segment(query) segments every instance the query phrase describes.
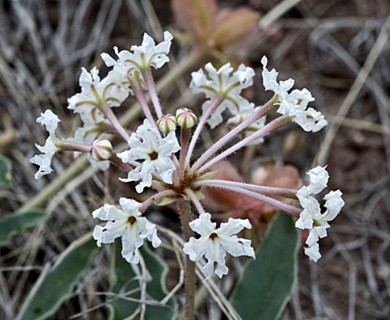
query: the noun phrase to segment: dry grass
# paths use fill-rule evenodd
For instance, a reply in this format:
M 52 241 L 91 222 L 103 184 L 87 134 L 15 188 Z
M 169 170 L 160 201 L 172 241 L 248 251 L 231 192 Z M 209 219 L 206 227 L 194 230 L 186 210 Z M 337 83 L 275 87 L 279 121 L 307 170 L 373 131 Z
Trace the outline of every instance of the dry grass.
M 390 315 L 390 202 L 389 196 L 390 158 L 390 60 L 390 3 L 386 0 L 338 0 L 283 1 L 282 8 L 292 7 L 285 15 L 276 10 L 266 18 L 278 31 L 274 37 L 263 37 L 255 52 L 250 54 L 249 62 L 259 67 L 259 58 L 266 52 L 283 77 L 294 77 L 299 87 L 308 87 L 316 98 L 317 106 L 331 122 L 325 133 L 319 134 L 299 148 L 300 133 L 292 140 L 293 148 L 279 151 L 271 156 L 297 165 L 302 173 L 314 164 L 328 164 L 333 188 L 340 188 L 344 193 L 347 204 L 342 214 L 334 223 L 328 238 L 321 242 L 323 257 L 318 264 L 309 263 L 305 257 L 300 256 L 300 274 L 297 289 L 282 319 L 305 319 L 315 316 L 323 316 L 332 319 L 388 319 Z M 76 93 L 79 73 L 82 66 L 101 66 L 100 52 L 110 52 L 113 45 L 125 48 L 139 42 L 144 31 L 158 38 L 162 31 L 174 24 L 166 4 L 159 1 L 112 0 L 94 1 L 2 1 L 0 7 L 0 152 L 12 159 L 14 167 L 14 182 L 12 190 L 0 190 L 0 217 L 29 205 L 32 198 L 58 181 L 58 174 L 51 174 L 44 182 L 33 179 L 35 168 L 27 162 L 35 152 L 34 143 L 45 141 L 44 133 L 36 125 L 35 120 L 41 111 L 51 107 L 62 119 L 64 137 L 78 125 L 66 108 L 66 99 Z M 0 318 L 13 320 L 27 292 L 40 274 L 47 271 L 47 265 L 73 241 L 92 229 L 90 212 L 102 203 L 102 199 L 115 198 L 130 191 L 115 183 L 115 176 L 95 174 L 92 170 L 86 170 L 51 189 L 52 195 L 39 204 L 53 215 L 46 224 L 13 238 L 11 244 L 0 249 Z M 93 294 L 94 288 L 107 286 L 106 274 L 101 261 L 96 261 L 94 269 L 78 286 L 73 300 L 62 307 L 55 319 L 66 319 L 81 312 L 81 319 L 105 319 L 104 308 L 89 310 L 90 306 L 100 306 L 105 297 Z M 244 3 L 264 12 L 270 12 L 275 1 L 231 1 L 220 1 L 231 6 Z M 54 168 L 57 173 L 65 172 L 74 160 L 67 156 L 55 159 Z M 183 83 L 178 83 L 178 89 L 165 93 L 167 99 L 178 99 L 174 92 L 183 92 Z M 185 55 L 185 49 L 176 45 L 175 50 L 178 61 Z M 282 146 L 284 137 L 279 136 L 274 144 Z M 115 193 L 109 194 L 110 186 L 115 186 Z

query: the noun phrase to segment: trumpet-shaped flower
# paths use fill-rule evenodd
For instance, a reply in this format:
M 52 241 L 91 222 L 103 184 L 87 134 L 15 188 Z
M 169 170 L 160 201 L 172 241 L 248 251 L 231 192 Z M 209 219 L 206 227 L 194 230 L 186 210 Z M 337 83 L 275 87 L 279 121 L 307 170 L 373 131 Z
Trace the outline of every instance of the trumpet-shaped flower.
M 248 101 L 240 95 L 242 90 L 252 85 L 253 82 L 254 70 L 241 64 L 235 72 L 229 63 L 216 70 L 210 62 L 205 66 L 206 74 L 203 69 L 201 69 L 192 73 L 192 80 L 190 86 L 190 88 L 194 94 L 200 93 L 204 93 L 208 99 L 204 103 L 202 107 L 203 113 L 210 107 L 210 103 L 213 98 L 219 97 L 223 100 L 208 120 L 208 123 L 212 129 L 222 122 L 222 113 L 228 108 L 232 114 L 250 112 L 254 110 L 254 104 Z
M 134 200 L 125 198 L 119 198 L 121 209 L 119 209 L 115 206 L 106 204 L 92 213 L 94 218 L 98 218 L 107 222 L 105 226 L 96 226 L 93 232 L 93 238 L 97 241 L 97 245 L 100 247 L 102 243 L 113 243 L 116 238 L 121 237 L 122 241 L 122 256 L 130 263 L 138 263 L 140 258 L 138 249 L 143 245 L 145 238 L 152 242 L 153 247 L 157 247 L 161 244 L 161 240 L 157 236 L 156 226 L 150 222 L 144 217 L 142 217 L 139 209 L 141 204 Z
M 205 257 L 207 262 L 203 269 L 206 279 L 210 278 L 214 271 L 220 278 L 229 272 L 225 262 L 226 251 L 235 257 L 242 256 L 256 257 L 250 240 L 236 237 L 236 234 L 245 228 L 251 229 L 251 225 L 247 219 L 236 219 L 230 218 L 227 223 L 222 223 L 220 227 L 216 229 L 216 223 L 211 223 L 211 215 L 208 213 L 201 213 L 199 218 L 191 222 L 190 226 L 192 230 L 200 234 L 200 238 L 196 239 L 192 237 L 184 246 L 183 250 L 189 257 L 191 261 L 197 261 Z
M 101 119 L 103 115 L 100 109 L 105 106 L 114 107 L 119 106 L 128 96 L 129 92 L 129 88 L 123 84 L 124 78 L 122 74 L 115 70 L 110 71 L 106 77 L 100 80 L 98 68 L 94 67 L 90 73 L 83 67 L 82 70 L 79 81 L 81 89 L 81 93 L 76 94 L 68 99 L 68 109 L 74 110 L 75 113 L 88 114 L 91 119 Z
M 270 90 L 277 94 L 280 100 L 288 95 L 288 91 L 294 86 L 295 81 L 291 78 L 283 81 L 278 82 L 277 80 L 278 72 L 274 69 L 270 70 L 270 71 L 267 69 L 268 59 L 266 56 L 262 56 L 261 62 L 263 66 L 262 76 L 263 80 L 263 85 L 266 90 Z
M 122 75 L 131 76 L 136 72 L 142 73 L 144 71 L 152 67 L 157 70 L 170 60 L 169 59 L 168 55 L 173 37 L 167 30 L 164 34 L 164 41 L 156 45 L 153 39 L 146 33 L 144 34 L 142 44 L 141 46 L 132 46 L 131 51 L 125 50 L 119 51 L 117 47 L 114 47 L 114 51 L 118 58 L 118 60 L 114 59 L 105 52 L 101 56 L 107 66 L 110 67 L 114 66 L 114 70 L 118 70 Z
M 326 201 L 324 205 L 327 209 L 324 213 L 321 213 L 320 205 L 313 195 L 320 193 L 326 186 L 329 176 L 324 167 L 316 167 L 308 172 L 310 179 L 309 185 L 303 187 L 297 191 L 297 197 L 303 209 L 298 220 L 296 222 L 295 226 L 300 229 L 305 229 L 309 230 L 309 235 L 306 241 L 307 247 L 305 250 L 305 254 L 309 256 L 311 260 L 316 261 L 320 258 L 319 247 L 317 243 L 319 239 L 327 236 L 327 230 L 330 226 L 328 222 L 332 221 L 340 212 L 344 204 L 340 190 L 334 191 L 330 191 L 324 198 Z
M 46 127 L 46 129 L 49 133 L 49 136 L 43 146 L 36 144 L 36 146 L 42 154 L 36 155 L 30 159 L 30 162 L 39 166 L 39 168 L 35 175 L 35 179 L 38 179 L 45 175 L 49 174 L 53 171 L 51 165 L 52 159 L 55 153 L 59 150 L 55 143 L 56 141 L 55 131 L 57 127 L 60 120 L 51 110 L 47 110 L 43 113 L 41 113 L 41 116 L 37 118 L 37 122 Z
M 308 89 L 299 90 L 295 89 L 289 93 L 289 90 L 294 86 L 294 80 L 290 79 L 278 82 L 277 80 L 278 72 L 273 68 L 270 72 L 267 68 L 268 60 L 264 55 L 261 61 L 263 68 L 262 76 L 263 78 L 263 85 L 266 90 L 272 91 L 277 95 L 279 106 L 277 112 L 281 114 L 290 116 L 292 120 L 308 132 L 317 132 L 327 125 L 327 122 L 322 114 L 318 111 L 312 108 L 307 108 L 309 103 L 315 100 Z
M 313 194 L 317 194 L 321 192 L 327 185 L 328 184 L 329 176 L 328 172 L 326 171 L 326 167 L 317 166 L 306 173 L 309 175 L 309 184 L 308 186 L 304 186 L 300 189 L 298 190 L 297 195 L 300 196 L 305 197 Z
M 136 167 L 133 170 L 129 172 L 127 179 L 120 179 L 125 182 L 132 181 L 141 181 L 136 187 L 137 192 L 141 193 L 145 187 L 151 186 L 152 182 L 153 174 L 156 174 L 166 183 L 172 184 L 172 175 L 176 168 L 171 158 L 172 154 L 180 150 L 180 147 L 174 131 L 170 132 L 166 137 L 162 138 L 157 130 L 152 125 L 149 121 L 145 119 L 143 125 L 139 126 L 136 132 L 132 134 L 128 142 L 130 149 L 118 154 L 118 156 L 123 161 Z M 137 162 L 137 160 L 141 160 L 141 162 Z

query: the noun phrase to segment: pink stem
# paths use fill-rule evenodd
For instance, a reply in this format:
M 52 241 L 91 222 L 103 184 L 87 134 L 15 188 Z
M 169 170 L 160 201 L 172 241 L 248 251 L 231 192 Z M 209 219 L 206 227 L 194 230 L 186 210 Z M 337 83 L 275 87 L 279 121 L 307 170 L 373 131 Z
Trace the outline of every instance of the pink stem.
M 225 158 L 236 151 L 247 145 L 258 138 L 263 137 L 267 135 L 272 131 L 276 129 L 289 123 L 291 116 L 282 116 L 277 118 L 262 128 L 257 131 L 253 134 L 237 143 L 220 154 L 205 164 L 200 168 L 198 170 L 199 164 L 195 165 L 191 168 L 191 171 L 195 171 L 202 172 L 211 166 Z
M 159 132 L 158 127 L 157 129 L 156 123 L 150 111 L 150 109 L 145 98 L 145 96 L 141 86 L 140 86 L 138 82 L 134 81 L 131 81 L 131 85 L 135 96 L 145 116 L 154 127 L 156 128 L 157 132 Z
M 129 141 L 128 140 L 130 137 L 128 133 L 121 124 L 118 119 L 113 112 L 111 108 L 106 105 L 100 108 L 100 109 L 106 117 L 111 123 L 117 132 L 123 137 L 125 141 Z
M 205 213 L 205 211 L 201 203 L 198 198 L 197 198 L 195 194 L 191 189 L 187 188 L 186 190 L 185 188 L 185 192 L 189 197 L 194 204 L 196 208 L 199 213 L 200 214 Z
M 299 216 L 302 210 L 301 209 L 291 205 L 286 204 L 280 201 L 275 199 L 255 192 L 242 188 L 230 186 L 223 183 L 218 183 L 212 182 L 207 185 L 207 187 L 215 187 L 224 189 L 243 194 L 259 200 L 263 201 L 272 205 L 279 208 L 289 214 L 297 217 Z
M 221 184 L 231 187 L 236 187 L 257 192 L 268 194 L 273 194 L 296 199 L 296 194 L 297 190 L 293 189 L 274 187 L 257 185 L 239 182 L 233 181 L 213 179 L 214 180 L 201 180 L 197 182 L 197 185 L 202 186 L 207 186 L 214 183 Z
M 181 128 L 180 133 L 180 146 L 181 146 L 179 162 L 179 178 L 182 179 L 186 168 L 185 161 L 187 153 L 189 142 L 190 137 L 191 133 L 191 129 L 189 129 Z
M 142 203 L 142 204 L 139 210 L 141 213 L 145 212 L 148 207 L 154 203 L 152 202 L 158 202 L 164 198 L 175 194 L 175 192 L 171 190 L 163 190 L 150 197 Z
M 271 111 L 273 108 L 273 99 L 272 99 L 252 115 L 224 136 L 210 147 L 194 164 L 190 172 L 194 173 L 197 168 L 199 167 L 227 143 L 232 139 L 237 136 L 240 132 L 249 126 L 254 122 Z
M 59 149 L 62 151 L 67 151 L 80 152 L 87 153 L 91 152 L 92 148 L 92 146 L 83 145 L 75 143 L 65 141 L 58 139 L 57 142 L 58 140 Z M 57 145 L 56 142 L 55 145 Z
M 199 122 L 192 137 L 188 150 L 186 157 L 186 161 L 185 162 L 187 166 L 189 166 L 192 154 L 196 143 L 203 128 L 203 127 L 208 119 L 215 110 L 223 100 L 219 97 L 218 96 L 214 97 L 209 106 L 199 119 Z
M 156 90 L 156 88 L 151 71 L 149 69 L 143 73 L 143 76 L 145 80 L 146 86 L 149 92 L 154 108 L 158 118 L 160 118 L 163 114 L 162 115 L 162 110 L 158 97 Z

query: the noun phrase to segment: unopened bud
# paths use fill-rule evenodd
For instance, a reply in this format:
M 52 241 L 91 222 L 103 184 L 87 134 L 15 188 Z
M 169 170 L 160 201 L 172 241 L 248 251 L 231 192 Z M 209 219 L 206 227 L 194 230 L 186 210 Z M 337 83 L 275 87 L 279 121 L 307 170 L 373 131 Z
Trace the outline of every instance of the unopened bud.
M 181 108 L 176 111 L 176 120 L 178 125 L 184 129 L 188 129 L 193 127 L 196 123 L 197 122 L 197 118 L 196 116 L 190 109 L 186 108 Z
M 173 115 L 169 114 L 165 115 L 164 115 L 157 121 L 157 125 L 159 129 L 159 130 L 165 134 L 167 134 L 170 132 L 175 130 L 176 128 L 176 119 Z
M 110 141 L 106 140 L 98 140 L 100 139 L 93 141 L 92 147 L 92 151 L 91 149 L 92 156 L 95 160 L 102 161 L 107 160 L 111 157 L 112 149 L 112 145 Z

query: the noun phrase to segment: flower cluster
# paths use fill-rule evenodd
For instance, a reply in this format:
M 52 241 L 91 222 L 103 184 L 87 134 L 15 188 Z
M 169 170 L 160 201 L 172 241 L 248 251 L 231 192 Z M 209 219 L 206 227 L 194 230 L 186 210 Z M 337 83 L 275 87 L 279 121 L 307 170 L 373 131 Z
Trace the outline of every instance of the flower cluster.
M 257 106 L 242 96 L 242 91 L 253 84 L 254 69 L 240 65 L 236 71 L 229 63 L 218 69 L 210 63 L 203 69 L 192 73 L 191 89 L 194 94 L 203 93 L 206 98 L 198 115 L 189 108 L 180 108 L 171 114 L 163 112 L 151 70 L 160 68 L 169 61 L 168 55 L 172 38 L 170 32 L 165 32 L 163 41 L 157 45 L 149 35 L 145 34 L 141 46 L 132 46 L 130 50 L 119 51 L 115 46 L 116 60 L 104 52 L 101 56 L 107 66 L 112 68 L 102 80 L 96 67 L 89 72 L 82 68 L 80 79 L 81 92 L 70 98 L 68 107 L 80 116 L 83 124 L 70 139 L 60 139 L 54 134 L 60 119 L 49 110 L 36 120 L 47 128 L 49 135 L 45 145 L 37 147 L 42 154 L 32 157 L 31 162 L 38 165 L 37 179 L 52 172 L 51 161 L 56 151 L 69 151 L 88 154 L 91 163 L 102 169 L 107 169 L 109 164 L 113 164 L 124 172 L 121 181 L 126 182 L 137 182 L 136 191 L 143 194 L 145 188 L 150 188 L 154 193 L 141 203 L 133 199 L 119 198 L 119 207 L 107 203 L 92 213 L 93 217 L 107 222 L 104 226 L 96 226 L 92 235 L 99 246 L 103 243 L 112 243 L 117 237 L 122 239 L 122 255 L 129 263 L 138 263 L 140 258 L 139 249 L 147 238 L 156 248 L 162 243 L 157 234 L 157 227 L 143 216 L 145 212 L 153 203 L 164 204 L 175 202 L 183 203 L 192 202 L 198 213 L 197 217 L 182 227 L 185 231 L 183 251 L 191 261 L 207 260 L 202 271 L 207 279 L 215 273 L 220 278 L 228 272 L 225 260 L 227 252 L 234 257 L 245 256 L 255 258 L 255 253 L 249 240 L 237 236 L 244 229 L 250 229 L 251 225 L 247 219 L 231 219 L 217 227 L 217 223 L 212 221 L 212 215 L 203 208 L 202 199 L 207 188 L 215 188 L 236 193 L 261 201 L 299 218 L 296 223 L 297 228 L 310 230 L 305 253 L 315 261 L 320 257 L 318 240 L 327 234 L 328 222 L 335 218 L 344 204 L 339 190 L 330 192 L 324 197 L 327 210 L 321 214 L 320 205 L 314 196 L 321 192 L 327 184 L 328 174 L 324 168 L 318 167 L 309 171 L 310 184 L 298 190 L 249 184 L 242 181 L 230 181 L 216 178 L 212 168 L 237 151 L 249 145 L 261 143 L 265 137 L 279 128 L 295 122 L 306 131 L 316 132 L 326 125 L 324 116 L 307 105 L 314 100 L 307 89 L 290 91 L 294 84 L 294 80 L 277 81 L 277 71 L 267 69 L 268 58 L 262 57 L 264 89 L 275 92 L 275 96 L 263 105 Z M 140 127 L 130 129 L 123 127 L 113 110 L 121 104 L 132 93 L 141 107 L 145 117 Z M 200 135 L 207 124 L 213 129 L 222 123 L 228 125 L 230 130 L 206 149 L 199 157 L 194 158 Z M 118 154 L 109 139 L 114 133 L 127 143 L 127 149 Z M 177 213 L 183 217 L 182 222 L 191 220 L 192 215 L 184 210 Z M 266 122 L 266 115 L 276 110 L 280 115 Z M 230 111 L 230 118 L 226 119 L 225 110 Z M 151 103 L 147 102 L 146 93 L 150 96 Z M 283 197 L 297 201 L 283 201 Z M 192 236 L 193 231 L 197 233 L 198 237 Z

